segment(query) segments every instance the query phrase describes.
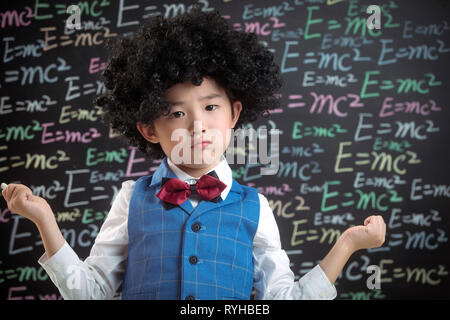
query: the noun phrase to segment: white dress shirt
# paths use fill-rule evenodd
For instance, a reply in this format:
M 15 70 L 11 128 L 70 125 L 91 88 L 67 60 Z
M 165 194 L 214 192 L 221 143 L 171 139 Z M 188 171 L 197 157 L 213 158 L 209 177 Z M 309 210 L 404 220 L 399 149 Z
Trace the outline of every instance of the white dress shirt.
M 124 279 L 128 250 L 128 232 L 127 225 L 129 204 L 135 181 L 127 180 L 122 183 L 122 187 L 114 200 L 108 215 L 102 226 L 90 252 L 90 256 L 82 262 L 67 242 L 49 259 L 44 253 L 38 261 L 48 274 L 50 278 L 57 287 L 64 299 L 116 299 L 121 297 L 117 292 Z M 258 193 L 260 201 L 260 214 L 258 227 L 253 241 L 254 277 L 255 299 L 334 299 L 336 295 L 336 288 L 330 282 L 318 264 L 296 282 L 289 266 L 290 262 L 286 253 L 281 247 L 279 232 L 273 213 L 265 196 Z M 221 162 L 213 168 L 221 181 L 228 186 L 221 192 L 221 198 L 225 201 L 232 184 L 232 171 L 223 155 Z M 179 179 L 189 183 L 198 179 L 188 175 L 167 158 L 168 166 Z M 198 202 L 198 195 L 192 195 L 189 199 L 195 209 Z

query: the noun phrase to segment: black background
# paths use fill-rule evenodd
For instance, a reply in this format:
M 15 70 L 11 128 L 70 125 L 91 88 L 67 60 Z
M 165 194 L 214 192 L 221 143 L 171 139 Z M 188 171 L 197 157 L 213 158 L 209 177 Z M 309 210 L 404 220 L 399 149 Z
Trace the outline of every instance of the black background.
M 450 191 L 448 110 L 449 92 L 449 3 L 445 1 L 259 1 L 255 2 L 227 1 L 172 2 L 124 0 L 121 14 L 120 1 L 84 1 L 88 5 L 81 14 L 82 25 L 97 24 L 98 29 L 72 30 L 67 38 L 74 41 L 78 34 L 87 33 L 98 41 L 91 44 L 64 43 L 65 10 L 72 2 L 5 1 L 1 5 L 1 37 L 2 69 L 0 75 L 0 181 L 8 183 L 23 183 L 49 202 L 57 218 L 61 219 L 64 212 L 81 213 L 72 216 L 74 221 L 58 221 L 67 240 L 82 259 L 87 257 L 96 235 L 123 181 L 151 173 L 160 163 L 146 160 L 143 154 L 126 145 L 100 122 L 99 109 L 92 105 L 93 95 L 104 90 L 98 79 L 102 63 L 106 62 L 105 34 L 126 35 L 135 32 L 147 14 L 158 12 L 172 17 L 171 4 L 178 6 L 178 15 L 197 2 L 206 9 L 217 8 L 235 28 L 258 33 L 260 40 L 273 51 L 277 62 L 282 69 L 284 85 L 281 91 L 281 109 L 252 124 L 253 128 L 280 128 L 280 169 L 275 175 L 259 176 L 260 166 L 231 164 L 235 178 L 240 183 L 256 187 L 269 199 L 279 227 L 283 247 L 289 253 L 292 269 L 298 279 L 324 257 L 336 240 L 323 235 L 330 229 L 341 233 L 350 226 L 360 224 L 371 214 L 382 215 L 387 225 L 386 241 L 380 250 L 360 250 L 351 256 L 336 284 L 339 299 L 441 299 L 450 297 L 449 278 L 448 212 Z M 44 251 L 38 231 L 32 223 L 9 212 L 3 197 L 0 203 L 0 299 L 60 299 L 59 293 L 37 261 Z M 348 28 L 353 19 L 367 19 L 366 7 L 372 4 L 381 6 L 381 29 L 370 32 L 364 23 L 359 29 Z M 366 286 L 368 264 L 381 266 L 381 290 L 371 290 Z M 326 101 L 321 111 L 314 98 L 321 95 L 334 101 L 341 116 Z M 362 193 L 372 194 L 379 204 L 358 205 Z M 63 110 L 82 113 L 92 111 L 91 117 L 62 118 Z M 80 138 L 58 140 L 59 132 L 80 132 Z M 411 109 L 395 110 L 395 103 L 421 107 L 424 113 Z M 49 45 L 57 44 L 55 48 L 43 50 L 46 33 L 40 28 L 55 28 L 48 32 Z M 376 157 L 384 153 L 393 161 L 383 167 Z M 370 184 L 371 179 L 391 181 L 391 186 Z M 35 155 L 47 160 L 46 165 L 29 160 Z M 366 183 L 357 186 L 357 175 L 362 173 Z M 99 173 L 114 178 L 95 181 Z M 378 139 L 395 147 L 378 147 Z M 401 86 L 407 81 L 417 84 L 407 88 Z M 9 21 L 6 12 L 18 18 Z M 293 109 L 291 103 L 305 103 Z M 33 68 L 37 70 L 33 77 L 28 72 Z M 91 65 L 97 68 L 93 73 L 88 72 Z M 259 24 L 260 29 L 245 29 Z M 410 125 L 403 133 L 399 127 Z

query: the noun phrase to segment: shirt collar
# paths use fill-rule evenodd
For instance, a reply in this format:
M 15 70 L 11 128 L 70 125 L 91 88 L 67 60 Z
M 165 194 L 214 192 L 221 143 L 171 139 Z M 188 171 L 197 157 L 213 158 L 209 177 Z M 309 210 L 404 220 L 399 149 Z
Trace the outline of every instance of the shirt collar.
M 224 155 L 221 155 L 221 161 L 213 168 L 204 174 L 206 174 L 214 170 L 221 181 L 228 186 L 222 191 L 221 196 L 222 200 L 225 200 L 231 188 L 232 184 L 232 171 Z M 166 166 L 168 170 L 172 172 L 172 174 L 167 173 L 168 178 L 174 175 L 179 179 L 185 182 L 189 183 L 193 183 L 192 179 L 193 180 L 198 180 L 199 178 L 193 177 L 182 170 L 176 165 L 167 157 L 165 157 L 160 165 Z

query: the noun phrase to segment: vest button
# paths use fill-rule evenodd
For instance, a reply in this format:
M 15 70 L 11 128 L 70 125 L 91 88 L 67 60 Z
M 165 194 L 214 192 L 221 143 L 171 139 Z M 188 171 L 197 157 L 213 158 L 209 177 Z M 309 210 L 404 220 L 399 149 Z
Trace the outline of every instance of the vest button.
M 185 300 L 195 300 L 195 297 L 191 295 L 187 295 L 185 298 Z
M 191 227 L 192 231 L 195 232 L 199 232 L 201 228 L 201 224 L 199 222 L 195 222 Z
M 197 264 L 198 260 L 197 256 L 190 256 L 189 258 L 189 262 L 194 265 Z

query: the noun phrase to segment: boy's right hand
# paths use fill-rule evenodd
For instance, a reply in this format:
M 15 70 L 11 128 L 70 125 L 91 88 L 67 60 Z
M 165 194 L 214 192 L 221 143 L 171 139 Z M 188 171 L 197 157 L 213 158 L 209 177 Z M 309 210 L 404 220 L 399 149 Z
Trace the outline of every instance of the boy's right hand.
M 49 217 L 50 215 L 53 216 L 53 212 L 46 200 L 38 196 L 34 196 L 29 188 L 22 184 L 9 184 L 3 191 L 2 189 L 2 194 L 7 202 L 8 208 L 12 213 L 16 213 L 32 221 L 37 225 L 45 219 Z

